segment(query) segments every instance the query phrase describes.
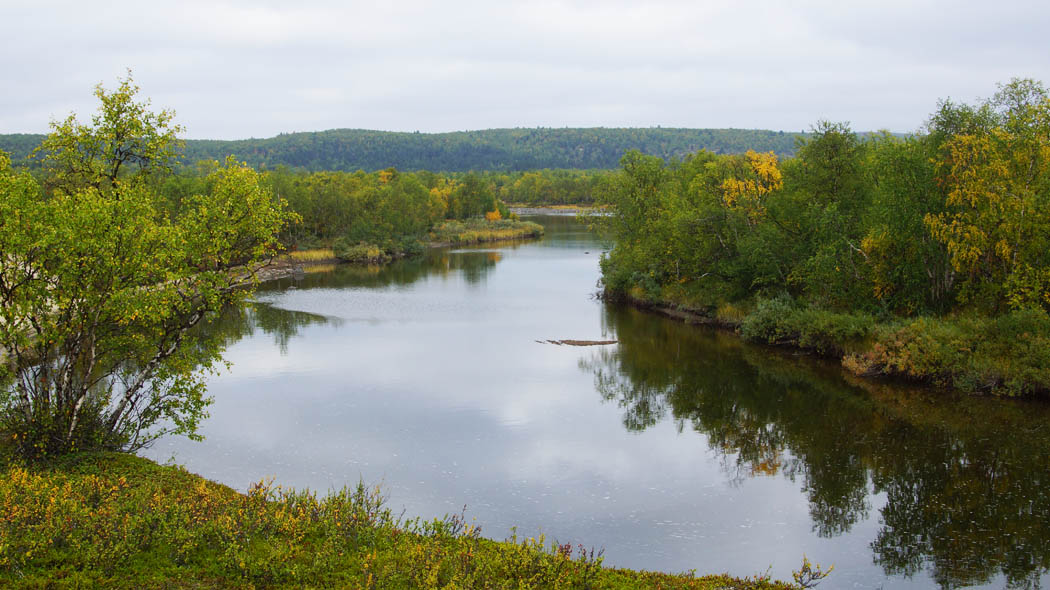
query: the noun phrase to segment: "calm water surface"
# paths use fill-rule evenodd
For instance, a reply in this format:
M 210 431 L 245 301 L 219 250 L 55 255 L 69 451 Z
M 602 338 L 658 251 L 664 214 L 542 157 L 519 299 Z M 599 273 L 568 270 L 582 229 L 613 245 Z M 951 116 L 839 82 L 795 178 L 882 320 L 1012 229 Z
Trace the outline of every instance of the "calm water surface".
M 837 567 L 824 588 L 893 588 L 1037 586 L 1050 565 L 1050 414 L 1044 405 L 958 399 L 882 384 L 848 382 L 837 366 L 741 343 L 737 338 L 594 301 L 601 245 L 569 217 L 541 217 L 549 232 L 542 241 L 495 247 L 442 251 L 384 268 L 343 267 L 265 286 L 250 307 L 233 314 L 213 329 L 230 342 L 226 356 L 234 366 L 209 382 L 215 402 L 202 428 L 204 443 L 165 438 L 144 454 L 161 461 L 171 459 L 211 479 L 241 489 L 270 476 L 283 485 L 324 491 L 363 481 L 382 484 L 395 511 L 431 518 L 465 510 L 490 538 L 544 534 L 549 539 L 605 549 L 606 564 L 646 569 L 772 575 L 788 580 L 803 556 Z M 558 346 L 546 340 L 618 340 L 619 344 L 596 347 Z

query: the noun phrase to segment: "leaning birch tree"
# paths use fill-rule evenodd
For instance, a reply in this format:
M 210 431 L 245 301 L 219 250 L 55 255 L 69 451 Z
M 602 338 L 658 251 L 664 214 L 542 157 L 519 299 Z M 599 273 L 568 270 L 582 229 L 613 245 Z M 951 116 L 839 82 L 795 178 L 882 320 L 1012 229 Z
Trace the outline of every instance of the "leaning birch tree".
M 278 249 L 277 234 L 293 215 L 260 185 L 257 173 L 231 159 L 210 174 L 207 192 L 184 200 L 177 212 L 165 211 L 154 188 L 174 167 L 180 130 L 169 111 L 150 113 L 147 102 L 136 102 L 137 89 L 128 75 L 112 93 L 98 85 L 99 109 L 88 125 L 73 117 L 52 124 L 52 132 L 34 155 L 42 160 L 44 177 L 40 184 L 27 172 L 12 169 L 9 158 L 0 151 L 0 360 L 0 433 L 22 457 L 39 458 L 81 450 L 138 450 L 168 432 L 194 437 L 209 401 L 203 377 L 221 362 L 221 344 L 196 337 L 193 330 L 204 321 L 246 297 L 257 280 L 256 272 Z

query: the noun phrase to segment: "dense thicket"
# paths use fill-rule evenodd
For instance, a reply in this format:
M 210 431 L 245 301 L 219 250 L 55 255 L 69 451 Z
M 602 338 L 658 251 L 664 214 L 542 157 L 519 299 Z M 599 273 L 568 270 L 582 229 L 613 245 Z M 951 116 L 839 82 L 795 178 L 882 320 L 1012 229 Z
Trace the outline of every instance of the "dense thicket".
M 512 173 L 491 172 L 479 173 L 483 180 L 489 184 L 500 199 L 506 203 L 530 205 L 591 205 L 594 201 L 594 195 L 599 189 L 601 183 L 612 177 L 612 171 L 600 170 L 544 169 Z
M 631 149 L 664 158 L 676 158 L 703 149 L 717 153 L 741 153 L 746 150 L 771 151 L 783 155 L 792 154 L 795 148 L 795 134 L 763 130 L 639 128 L 518 128 L 428 134 L 347 129 L 284 134 L 272 138 L 229 141 L 211 140 L 187 140 L 184 151 L 184 161 L 223 160 L 230 154 L 256 168 L 285 166 L 313 171 L 375 171 L 391 167 L 407 170 L 427 170 L 451 172 L 477 170 L 518 171 L 546 168 L 614 169 L 624 152 Z M 16 161 L 27 155 L 44 139 L 42 135 L 0 135 L 0 149 L 9 152 Z
M 842 352 L 844 341 L 870 338 L 878 320 L 969 315 L 974 321 L 908 325 L 889 331 L 858 369 L 943 378 L 978 389 L 1016 392 L 1050 388 L 1050 376 L 1039 370 L 1050 357 L 1047 311 L 1050 307 L 1050 104 L 1045 87 L 1031 80 L 1014 80 L 979 106 L 942 102 L 923 133 L 906 139 L 886 134 L 862 139 L 845 124 L 821 122 L 798 146 L 796 157 L 780 160 L 771 152 L 721 156 L 705 150 L 671 162 L 632 151 L 623 158 L 621 172 L 605 186 L 599 199 L 613 208 L 615 215 L 601 219 L 616 239 L 616 246 L 603 262 L 603 279 L 607 295 L 675 303 L 711 310 L 743 302 L 745 335 L 772 342 L 790 341 L 830 352 Z M 982 347 L 986 349 L 990 366 L 976 369 L 975 357 Z M 930 365 L 916 366 L 913 351 L 920 350 Z M 1024 350 L 1009 343 L 1020 337 L 1033 344 Z
M 299 215 L 300 222 L 287 228 L 282 235 L 283 242 L 294 249 L 311 248 L 321 246 L 345 250 L 364 245 L 377 247 L 388 255 L 419 250 L 428 232 L 443 221 L 485 217 L 491 221 L 509 217 L 509 210 L 497 197 L 496 188 L 489 179 L 472 173 L 454 176 L 426 172 L 408 173 L 391 168 L 375 172 L 306 172 L 281 167 L 260 174 L 261 184 L 271 192 L 288 203 L 289 208 Z M 180 211 L 185 197 L 206 190 L 214 163 L 203 161 L 192 167 L 182 169 L 180 174 L 167 177 L 159 189 L 170 212 Z

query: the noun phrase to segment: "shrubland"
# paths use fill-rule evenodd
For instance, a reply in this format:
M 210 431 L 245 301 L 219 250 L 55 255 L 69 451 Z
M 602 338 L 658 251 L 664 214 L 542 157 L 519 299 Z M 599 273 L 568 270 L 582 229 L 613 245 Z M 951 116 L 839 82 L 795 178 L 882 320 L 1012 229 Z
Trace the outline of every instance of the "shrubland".
M 845 367 L 863 374 L 899 375 L 977 392 L 1017 395 L 1047 392 L 1050 380 L 1050 262 L 1050 98 L 1040 82 L 1015 79 L 977 106 L 943 101 L 921 132 L 905 138 L 887 133 L 861 138 L 844 123 L 821 122 L 799 143 L 794 157 L 781 159 L 771 152 L 721 155 L 703 151 L 669 162 L 633 151 L 623 156 L 620 173 L 601 185 L 597 200 L 613 214 L 592 218 L 616 243 L 601 264 L 605 297 L 686 309 L 717 317 L 727 314 L 748 340 L 797 346 L 844 359 Z

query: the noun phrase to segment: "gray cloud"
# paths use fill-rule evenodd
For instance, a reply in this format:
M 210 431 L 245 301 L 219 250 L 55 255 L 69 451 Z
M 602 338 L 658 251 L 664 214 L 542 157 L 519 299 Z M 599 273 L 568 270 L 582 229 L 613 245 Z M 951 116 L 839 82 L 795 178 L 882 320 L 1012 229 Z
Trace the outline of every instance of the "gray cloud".
M 994 93 L 995 84 L 1020 75 L 1050 81 L 1047 36 L 1050 8 L 1039 2 L 1004 1 L 996 3 L 919 1 L 685 2 L 467 2 L 280 2 L 192 0 L 175 4 L 116 2 L 21 2 L 3 9 L 9 28 L 0 43 L 8 62 L 0 75 L 0 132 L 42 132 L 49 121 L 74 111 L 85 117 L 95 108 L 90 89 L 99 81 L 111 87 L 128 67 L 156 108 L 174 108 L 189 137 L 235 138 L 341 127 L 433 131 L 523 126 L 638 126 L 733 127 L 802 130 L 820 119 L 851 121 L 855 129 L 915 130 L 943 97 L 967 101 Z

